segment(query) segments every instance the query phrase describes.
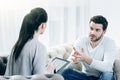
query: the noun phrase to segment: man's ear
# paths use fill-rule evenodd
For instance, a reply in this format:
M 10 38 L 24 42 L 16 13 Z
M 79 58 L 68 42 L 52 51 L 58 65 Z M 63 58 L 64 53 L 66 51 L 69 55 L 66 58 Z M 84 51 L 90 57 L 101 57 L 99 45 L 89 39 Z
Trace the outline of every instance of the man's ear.
M 102 32 L 105 34 L 106 32 L 106 30 Z

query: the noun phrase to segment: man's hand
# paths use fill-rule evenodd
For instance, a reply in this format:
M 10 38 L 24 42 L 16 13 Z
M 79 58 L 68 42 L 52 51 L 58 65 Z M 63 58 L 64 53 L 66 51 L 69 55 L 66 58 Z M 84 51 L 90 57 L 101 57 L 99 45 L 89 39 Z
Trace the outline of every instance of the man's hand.
M 78 63 L 82 60 L 78 57 L 80 57 L 80 53 L 74 48 L 73 47 L 74 52 L 72 56 L 74 57 L 72 59 L 73 63 Z
M 78 57 L 82 60 L 80 61 L 85 61 L 86 57 L 87 57 L 85 53 L 83 48 L 82 47 L 80 55 L 75 57 Z
M 73 48 L 74 50 L 74 54 L 72 55 L 73 57 L 73 59 L 72 59 L 74 63 L 77 63 L 81 61 L 85 61 L 86 63 L 91 64 L 92 60 L 89 56 L 86 56 L 86 55 L 83 48 L 82 49 L 80 54 L 75 48 Z

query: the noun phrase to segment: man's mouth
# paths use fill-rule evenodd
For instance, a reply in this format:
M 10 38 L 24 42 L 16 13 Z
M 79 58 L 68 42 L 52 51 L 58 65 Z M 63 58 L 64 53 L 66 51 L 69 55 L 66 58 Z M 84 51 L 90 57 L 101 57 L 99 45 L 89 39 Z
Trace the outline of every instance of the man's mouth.
M 90 35 L 91 38 L 97 37 L 94 35 Z
M 93 40 L 97 37 L 94 35 L 90 35 L 90 39 Z

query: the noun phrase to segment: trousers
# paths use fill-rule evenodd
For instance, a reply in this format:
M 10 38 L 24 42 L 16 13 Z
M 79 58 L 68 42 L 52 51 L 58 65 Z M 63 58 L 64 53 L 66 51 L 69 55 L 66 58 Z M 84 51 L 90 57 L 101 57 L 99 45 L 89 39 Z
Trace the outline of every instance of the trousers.
M 58 73 L 59 74 L 61 74 L 64 78 L 64 80 L 115 80 L 112 72 L 105 72 L 101 73 L 100 77 L 91 76 L 87 76 L 85 73 L 81 72 L 79 72 L 75 70 L 68 68 L 66 69 L 65 69 Z

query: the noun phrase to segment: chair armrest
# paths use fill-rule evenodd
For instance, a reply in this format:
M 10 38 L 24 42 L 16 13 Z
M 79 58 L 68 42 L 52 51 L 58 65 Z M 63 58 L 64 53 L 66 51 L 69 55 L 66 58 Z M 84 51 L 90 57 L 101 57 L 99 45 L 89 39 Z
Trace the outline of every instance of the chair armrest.
M 114 68 L 114 72 L 116 79 L 116 80 L 120 80 L 120 59 L 116 58 L 118 59 L 115 59 Z

